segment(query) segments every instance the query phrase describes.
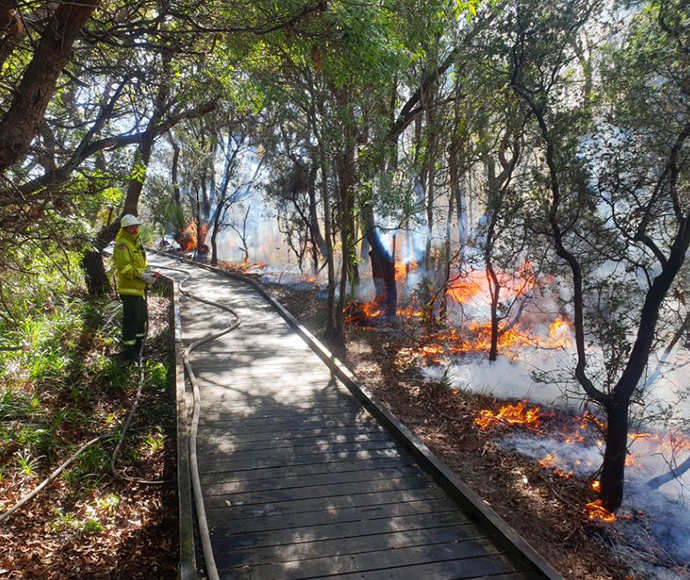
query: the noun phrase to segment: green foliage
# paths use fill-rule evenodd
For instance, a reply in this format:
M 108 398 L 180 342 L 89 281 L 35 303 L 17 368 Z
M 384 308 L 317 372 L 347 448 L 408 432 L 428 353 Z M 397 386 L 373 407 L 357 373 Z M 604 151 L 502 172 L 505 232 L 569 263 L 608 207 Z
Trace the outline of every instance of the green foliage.
M 94 504 L 98 510 L 105 511 L 107 515 L 112 516 L 117 510 L 121 502 L 121 498 L 118 494 L 111 493 L 101 498 L 97 498 L 94 502 Z
M 55 533 L 76 532 L 76 533 L 93 534 L 100 533 L 106 530 L 105 526 L 95 519 L 91 518 L 80 520 L 76 514 L 71 512 L 65 512 L 60 508 L 56 508 L 53 512 L 53 519 L 50 525 L 51 530 Z
M 132 387 L 129 380 L 131 368 L 127 362 L 113 358 L 103 359 L 102 367 L 98 369 L 96 376 L 96 380 L 98 384 L 102 385 L 105 390 L 109 392 L 120 392 Z
M 81 490 L 90 491 L 96 489 L 102 480 L 109 472 L 110 458 L 110 454 L 100 443 L 96 443 L 87 448 L 74 462 L 68 469 L 62 472 L 61 476 L 66 482 L 70 490 L 75 493 Z
M 151 453 L 155 453 L 163 449 L 167 436 L 162 432 L 160 428 L 157 428 L 150 431 L 144 436 L 143 441 L 150 451 Z
M 38 462 L 38 458 L 34 458 L 28 453 L 21 453 L 16 456 L 16 461 L 18 469 L 21 474 L 26 477 L 35 477 L 35 471 Z
M 169 369 L 167 365 L 161 362 L 145 360 L 144 385 L 143 389 L 155 391 L 165 391 L 170 384 L 169 375 Z

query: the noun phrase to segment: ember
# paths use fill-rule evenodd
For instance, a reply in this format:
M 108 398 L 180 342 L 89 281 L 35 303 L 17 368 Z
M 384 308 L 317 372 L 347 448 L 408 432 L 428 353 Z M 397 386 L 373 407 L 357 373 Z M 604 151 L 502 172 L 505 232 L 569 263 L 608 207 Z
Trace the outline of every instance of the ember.
M 585 505 L 586 510 L 590 519 L 608 522 L 616 521 L 617 518 L 616 515 L 610 512 L 604 507 L 601 499 L 598 499 Z
M 519 425 L 534 429 L 540 425 L 541 414 L 539 406 L 532 409 L 527 408 L 524 400 L 514 405 L 507 405 L 502 407 L 497 414 L 489 410 L 484 410 L 480 411 L 479 416 L 475 417 L 474 421 L 480 428 L 485 429 L 493 425 Z

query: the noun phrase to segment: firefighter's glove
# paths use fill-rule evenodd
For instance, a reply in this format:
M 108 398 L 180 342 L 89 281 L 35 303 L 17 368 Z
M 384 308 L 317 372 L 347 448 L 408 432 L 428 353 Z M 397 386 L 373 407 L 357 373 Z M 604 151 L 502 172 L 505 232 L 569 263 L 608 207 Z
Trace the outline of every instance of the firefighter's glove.
M 153 273 L 146 272 L 141 275 L 141 278 L 148 284 L 153 285 L 155 281 L 156 278 Z

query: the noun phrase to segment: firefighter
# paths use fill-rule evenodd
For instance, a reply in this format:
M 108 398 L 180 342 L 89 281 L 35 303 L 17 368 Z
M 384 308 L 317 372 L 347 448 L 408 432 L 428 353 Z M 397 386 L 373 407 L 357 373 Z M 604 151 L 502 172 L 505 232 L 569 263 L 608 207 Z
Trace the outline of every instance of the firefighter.
M 148 320 L 147 305 L 145 296 L 147 284 L 151 284 L 161 275 L 157 272 L 147 272 L 147 265 L 145 252 L 139 237 L 139 228 L 140 222 L 136 216 L 128 214 L 121 217 L 120 229 L 115 240 L 114 258 L 118 285 L 118 291 L 123 304 L 123 317 L 122 330 L 123 354 L 126 360 L 136 360 L 139 356 L 146 331 L 146 324 Z

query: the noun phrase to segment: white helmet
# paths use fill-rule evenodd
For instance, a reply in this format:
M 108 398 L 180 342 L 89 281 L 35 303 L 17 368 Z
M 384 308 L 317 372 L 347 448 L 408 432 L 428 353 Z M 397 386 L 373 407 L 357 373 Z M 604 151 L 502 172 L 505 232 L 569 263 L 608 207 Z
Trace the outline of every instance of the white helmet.
M 124 228 L 135 225 L 139 225 L 140 223 L 137 217 L 133 215 L 129 214 L 127 214 L 121 217 L 121 228 Z

